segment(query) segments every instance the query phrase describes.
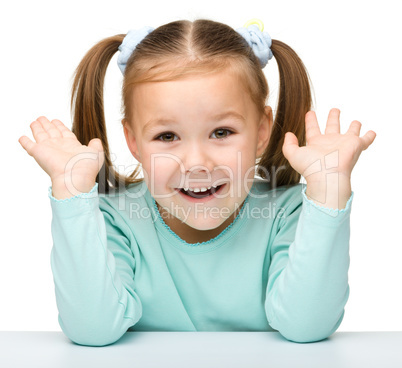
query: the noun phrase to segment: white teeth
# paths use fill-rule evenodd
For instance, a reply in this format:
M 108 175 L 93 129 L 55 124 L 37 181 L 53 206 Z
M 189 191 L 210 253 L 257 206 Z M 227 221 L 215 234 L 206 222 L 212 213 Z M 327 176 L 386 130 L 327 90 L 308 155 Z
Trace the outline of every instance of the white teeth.
M 207 191 L 207 188 L 203 187 L 201 188 L 194 188 L 193 190 L 195 193 L 199 192 L 203 192 Z
M 207 187 L 202 187 L 200 188 L 193 188 L 195 189 L 187 188 L 182 188 L 186 191 L 191 191 L 196 193 L 200 192 L 204 192 L 210 189 L 211 189 L 211 187 L 205 188 Z
M 192 188 L 194 189 L 188 188 L 181 188 L 186 191 L 191 191 L 196 193 L 200 192 L 204 192 L 211 189 L 212 187 L 216 189 L 219 185 L 212 185 L 212 186 L 197 188 Z

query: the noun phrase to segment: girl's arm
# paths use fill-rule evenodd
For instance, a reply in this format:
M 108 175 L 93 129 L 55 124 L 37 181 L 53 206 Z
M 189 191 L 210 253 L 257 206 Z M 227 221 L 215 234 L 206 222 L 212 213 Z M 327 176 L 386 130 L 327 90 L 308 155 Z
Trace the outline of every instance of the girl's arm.
M 306 146 L 299 147 L 297 136 L 290 132 L 286 133 L 282 151 L 292 167 L 306 179 L 308 198 L 306 194 L 306 190 L 302 191 L 303 204 L 292 203 L 287 210 L 286 217 L 280 224 L 279 230 L 273 242 L 271 250 L 272 261 L 270 270 L 265 307 L 269 323 L 287 338 L 294 341 L 305 342 L 321 340 L 332 334 L 341 323 L 349 293 L 348 279 L 350 223 L 350 213 L 353 194 L 350 181 L 351 173 L 362 151 L 367 149 L 373 142 L 376 136 L 375 132 L 369 131 L 363 137 L 359 137 L 362 124 L 354 120 L 345 134 L 340 134 L 340 109 L 331 109 L 324 134 L 320 130 L 315 113 L 311 110 L 305 115 Z
M 303 202 L 296 200 L 287 208 L 285 215 L 279 222 L 277 234 L 271 246 L 271 260 L 265 306 L 268 321 L 272 328 L 276 329 L 287 339 L 297 342 L 309 342 L 321 340 L 334 333 L 339 326 L 343 318 L 345 305 L 349 295 L 348 274 L 349 262 L 350 215 L 353 192 L 344 209 L 338 210 L 320 207 L 306 197 L 304 188 L 302 192 Z
M 134 284 L 135 260 L 131 251 L 130 242 L 127 235 L 128 229 L 115 227 L 113 215 L 107 211 L 106 207 L 102 204 L 102 212 L 99 207 L 99 198 L 96 184 L 89 193 L 85 193 L 65 200 L 57 200 L 51 196 L 51 187 L 49 193 L 53 214 L 51 229 L 54 243 L 51 255 L 51 264 L 54 278 L 56 298 L 59 314 L 59 323 L 64 333 L 74 342 L 84 345 L 100 346 L 110 344 L 116 341 L 132 326 L 139 320 L 142 314 L 142 308 L 140 300 L 134 290 Z
M 114 219 L 105 206 L 102 213 L 99 207 L 99 199 L 97 191 L 96 177 L 104 162 L 104 152 L 100 139 L 94 138 L 87 145 L 82 145 L 74 134 L 59 120 L 50 121 L 45 117 L 40 117 L 30 125 L 35 142 L 25 136 L 20 137 L 19 142 L 27 152 L 51 178 L 52 186 L 49 190 L 53 215 L 51 228 L 54 244 L 51 256 L 60 326 L 70 339 L 78 344 L 99 346 L 115 342 L 125 333 L 127 329 L 138 321 L 142 313 L 141 304 L 134 290 L 133 277 L 135 270 L 135 260 L 131 252 L 130 243 L 127 229 L 114 227 Z

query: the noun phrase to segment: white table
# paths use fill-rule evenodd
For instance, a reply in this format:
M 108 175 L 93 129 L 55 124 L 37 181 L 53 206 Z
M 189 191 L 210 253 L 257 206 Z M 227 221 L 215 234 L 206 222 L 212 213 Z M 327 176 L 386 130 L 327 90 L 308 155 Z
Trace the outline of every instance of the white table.
M 315 343 L 301 344 L 289 342 L 276 332 L 128 332 L 115 344 L 103 347 L 87 347 L 74 344 L 62 332 L 0 332 L 0 368 L 38 367 L 45 368 L 82 368 L 127 368 L 149 367 L 224 368 L 282 367 L 335 368 L 402 368 L 402 332 L 337 332 L 328 339 Z

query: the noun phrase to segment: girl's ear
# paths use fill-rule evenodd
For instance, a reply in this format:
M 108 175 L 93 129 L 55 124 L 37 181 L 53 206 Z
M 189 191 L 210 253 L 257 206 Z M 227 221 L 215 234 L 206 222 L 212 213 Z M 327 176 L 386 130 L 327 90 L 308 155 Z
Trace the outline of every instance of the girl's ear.
M 260 157 L 263 153 L 268 145 L 268 144 L 271 134 L 273 123 L 273 115 L 272 110 L 270 106 L 266 106 L 264 110 L 264 112 L 259 123 L 258 133 L 257 152 L 256 151 L 257 157 Z
M 124 130 L 124 133 L 127 144 L 130 151 L 137 161 L 141 163 L 141 157 L 138 148 L 136 139 L 133 131 L 130 126 L 130 124 L 126 121 L 128 120 L 123 119 L 122 122 Z

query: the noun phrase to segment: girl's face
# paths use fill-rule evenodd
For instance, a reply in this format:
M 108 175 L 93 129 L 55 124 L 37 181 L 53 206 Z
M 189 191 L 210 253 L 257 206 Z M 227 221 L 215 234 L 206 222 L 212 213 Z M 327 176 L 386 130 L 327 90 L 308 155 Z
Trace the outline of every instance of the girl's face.
M 166 223 L 178 234 L 185 229 L 194 233 L 215 229 L 232 221 L 246 197 L 251 187 L 255 171 L 255 159 L 266 149 L 272 125 L 272 110 L 267 106 L 264 114 L 260 114 L 237 76 L 233 73 L 220 72 L 209 75 L 195 76 L 173 81 L 144 83 L 134 87 L 132 105 L 133 114 L 130 122 L 125 121 L 124 130 L 129 149 L 137 160 L 141 162 L 147 187 L 157 203 Z M 211 188 L 204 193 L 202 188 Z M 188 188 L 196 190 L 191 193 Z

